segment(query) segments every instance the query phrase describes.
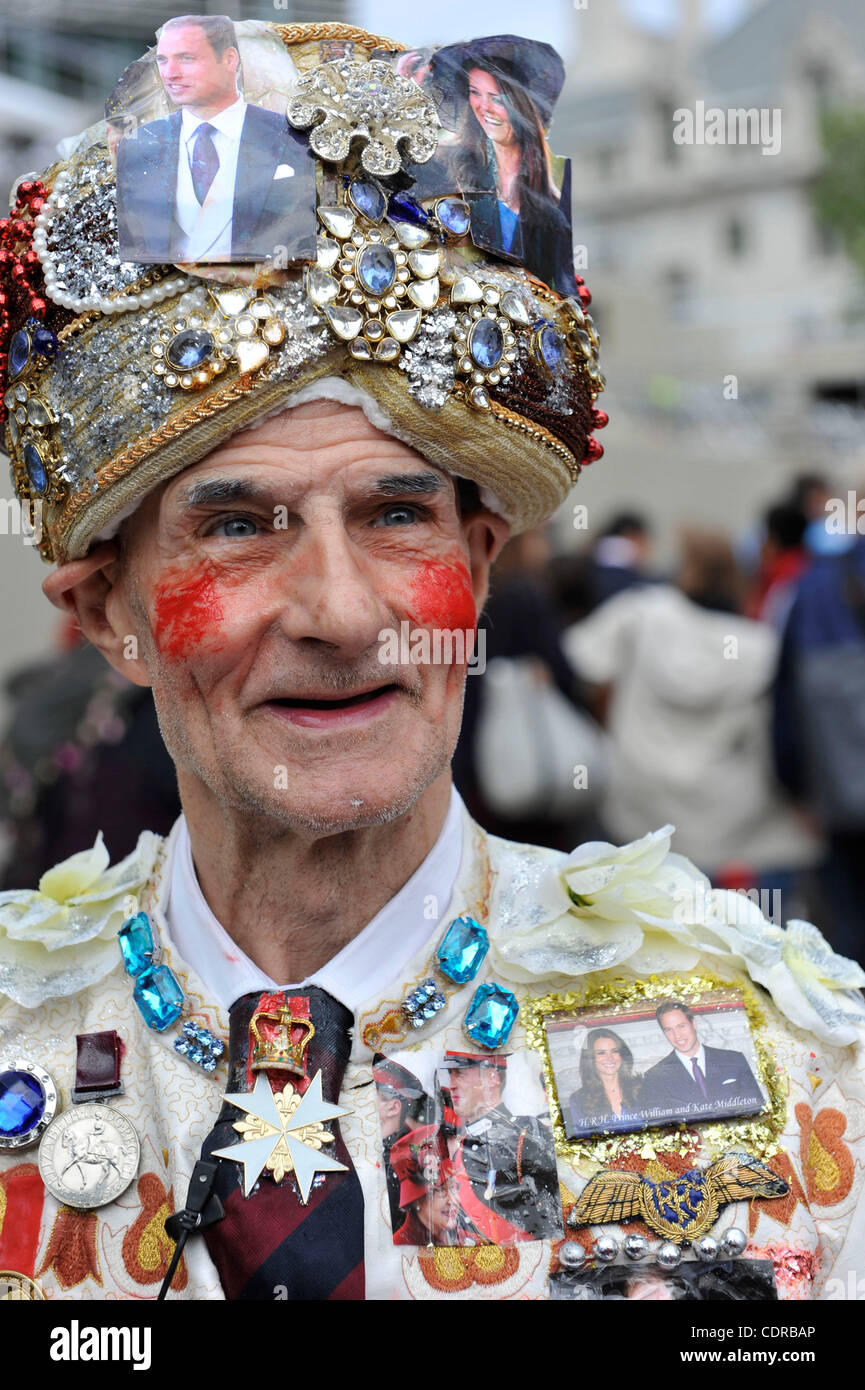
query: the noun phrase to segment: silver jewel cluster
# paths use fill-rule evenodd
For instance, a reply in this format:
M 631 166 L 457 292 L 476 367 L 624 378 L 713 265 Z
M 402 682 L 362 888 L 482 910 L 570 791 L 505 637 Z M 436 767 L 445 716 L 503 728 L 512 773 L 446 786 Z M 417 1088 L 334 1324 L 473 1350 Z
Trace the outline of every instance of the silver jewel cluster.
M 97 310 L 108 315 L 148 307 L 185 289 L 190 280 L 177 272 L 154 285 L 133 293 L 130 288 L 154 270 L 151 266 L 121 261 L 118 253 L 116 191 L 112 167 L 107 151 L 93 151 L 84 159 L 58 174 L 45 206 L 36 217 L 33 243 L 44 272 L 47 296 L 57 304 L 77 312 Z
M 406 373 L 409 392 L 423 408 L 441 408 L 454 390 L 454 334 L 457 324 L 457 316 L 450 307 L 440 307 L 425 317 L 414 339 L 404 347 L 397 366 Z
M 360 158 L 365 171 L 385 178 L 401 170 L 403 157 L 398 145 L 403 142 L 409 162 L 426 163 L 435 153 L 440 125 L 435 105 L 416 83 L 395 73 L 387 61 L 358 62 L 342 59 L 323 63 L 298 81 L 298 95 L 288 103 L 287 116 L 292 125 L 302 129 L 312 127 L 309 138 L 312 150 L 326 162 L 342 162 L 348 157 L 353 138 L 360 138 L 363 142 Z
M 130 353 L 130 324 L 122 319 L 108 319 L 99 325 L 99 331 L 87 342 L 74 337 L 66 342 L 47 376 L 43 393 L 57 420 L 58 442 L 69 482 L 76 487 L 94 473 L 97 462 L 112 457 L 129 443 L 130 421 L 134 421 L 137 434 L 155 430 L 168 415 L 173 395 L 150 371 L 147 363 Z M 151 312 L 135 321 L 136 341 L 145 341 L 157 332 L 160 325 L 157 316 Z M 75 421 L 88 420 L 86 447 L 82 441 L 80 427 L 76 432 Z

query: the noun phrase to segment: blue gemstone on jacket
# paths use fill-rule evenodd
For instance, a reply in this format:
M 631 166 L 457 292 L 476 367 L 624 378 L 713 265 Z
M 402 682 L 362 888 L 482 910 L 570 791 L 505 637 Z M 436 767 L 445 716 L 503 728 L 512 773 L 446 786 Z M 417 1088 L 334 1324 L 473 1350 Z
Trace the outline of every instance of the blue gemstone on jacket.
M 128 919 L 119 930 L 118 939 L 126 970 L 129 975 L 135 977 L 146 967 L 152 964 L 155 946 L 152 929 L 147 915 L 142 911 Z
M 137 977 L 133 991 L 133 997 L 147 1026 L 161 1032 L 171 1025 L 181 1015 L 183 1004 L 183 993 L 172 971 L 166 965 L 151 965 L 142 971 Z
M 465 1030 L 472 1039 L 483 1047 L 492 1050 L 499 1048 L 507 1041 L 517 1017 L 519 1008 L 515 995 L 510 991 L 496 984 L 483 984 L 476 990 L 465 1018 Z
M 493 370 L 501 360 L 504 350 L 504 339 L 502 331 L 493 320 L 485 317 L 478 320 L 471 330 L 469 338 L 469 353 L 480 368 L 487 370 Z
M 45 1092 L 36 1077 L 24 1070 L 13 1069 L 0 1072 L 0 1145 L 4 1139 L 18 1138 L 27 1134 L 37 1126 L 45 1110 L 46 1102 Z
M 470 916 L 460 916 L 452 922 L 438 948 L 436 955 L 440 971 L 457 984 L 465 984 L 475 977 L 489 949 L 489 941 L 485 929 Z
M 419 226 L 426 226 L 429 221 L 429 215 L 418 201 L 406 193 L 391 193 L 388 203 L 388 216 L 397 221 L 404 220 Z
M 384 194 L 374 183 L 364 180 L 353 180 L 349 187 L 350 200 L 359 212 L 373 222 L 379 222 L 384 215 L 386 208 L 386 202 Z
M 368 293 L 380 298 L 388 292 L 393 284 L 396 274 L 396 264 L 393 252 L 382 244 L 366 245 L 358 256 L 356 263 L 356 275 L 362 289 Z

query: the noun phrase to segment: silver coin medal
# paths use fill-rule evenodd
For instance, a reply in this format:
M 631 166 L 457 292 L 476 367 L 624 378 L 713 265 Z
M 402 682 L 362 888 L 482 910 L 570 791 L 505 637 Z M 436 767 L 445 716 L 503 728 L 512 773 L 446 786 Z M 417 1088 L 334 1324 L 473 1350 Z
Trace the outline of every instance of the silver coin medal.
M 120 1078 L 120 1045 L 116 1033 L 78 1035 L 78 1056 L 72 1106 L 52 1120 L 42 1137 L 38 1154 L 38 1164 L 45 1187 L 60 1202 L 71 1207 L 88 1210 L 112 1203 L 127 1189 L 138 1171 L 140 1152 L 138 1136 L 129 1120 L 115 1109 L 104 1103 L 104 1099 L 124 1094 Z

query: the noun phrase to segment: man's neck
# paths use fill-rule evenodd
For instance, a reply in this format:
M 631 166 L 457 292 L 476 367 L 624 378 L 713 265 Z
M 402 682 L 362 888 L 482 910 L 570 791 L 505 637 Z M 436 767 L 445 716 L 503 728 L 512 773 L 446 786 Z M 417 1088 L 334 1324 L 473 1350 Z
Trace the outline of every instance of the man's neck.
M 237 92 L 220 101 L 205 104 L 187 105 L 184 108 L 195 121 L 208 120 L 233 106 L 242 99 L 241 94 Z
M 409 812 L 385 824 L 315 839 L 288 831 L 231 807 L 217 807 L 196 781 L 191 787 L 181 773 L 179 780 L 196 872 L 203 895 L 215 917 L 248 958 L 274 980 L 296 983 L 317 971 L 354 939 L 410 878 L 431 851 L 442 829 L 450 801 L 451 781 L 449 770 L 426 789 Z

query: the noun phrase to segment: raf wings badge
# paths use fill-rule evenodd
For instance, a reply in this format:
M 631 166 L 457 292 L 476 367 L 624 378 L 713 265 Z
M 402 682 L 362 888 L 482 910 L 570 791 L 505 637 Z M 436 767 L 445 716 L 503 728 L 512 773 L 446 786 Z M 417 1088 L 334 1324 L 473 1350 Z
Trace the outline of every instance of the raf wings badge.
M 716 1160 L 704 1171 L 693 1169 L 671 1179 L 655 1182 L 632 1172 L 615 1170 L 600 1171 L 590 1179 L 568 1216 L 568 1224 L 574 1227 L 640 1219 L 656 1234 L 677 1244 L 692 1240 L 706 1233 L 714 1223 L 722 1206 L 735 1201 L 786 1196 L 788 1184 L 760 1161 L 745 1152 L 733 1151 Z

